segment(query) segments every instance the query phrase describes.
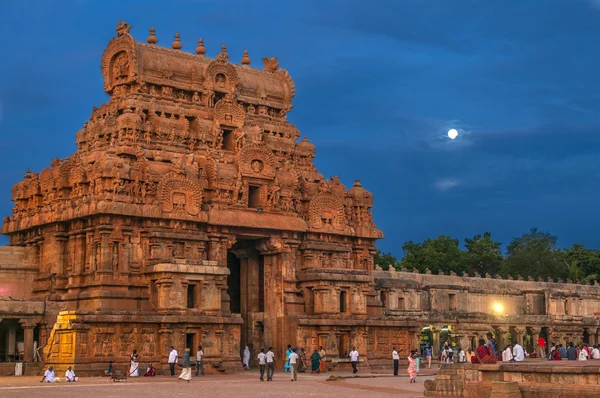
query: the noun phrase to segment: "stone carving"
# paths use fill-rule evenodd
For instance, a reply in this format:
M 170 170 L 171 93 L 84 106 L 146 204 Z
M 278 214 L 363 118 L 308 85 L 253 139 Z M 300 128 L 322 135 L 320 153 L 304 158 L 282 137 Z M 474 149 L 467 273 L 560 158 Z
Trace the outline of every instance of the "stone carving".
M 181 212 L 185 211 L 191 215 L 198 215 L 202 202 L 202 192 L 200 187 L 194 181 L 179 174 L 173 173 L 169 173 L 160 180 L 158 187 L 158 191 L 162 210 L 167 213 L 174 212 Z
M 312 228 L 319 229 L 329 226 L 335 230 L 343 230 L 346 225 L 346 221 L 342 199 L 330 193 L 326 192 L 320 192 L 311 199 L 309 207 L 309 223 Z
M 235 102 L 230 94 L 226 94 L 224 98 L 215 104 L 215 114 L 216 120 L 218 120 L 220 124 L 229 126 L 238 127 L 243 127 L 245 114 L 244 107 L 236 102 Z

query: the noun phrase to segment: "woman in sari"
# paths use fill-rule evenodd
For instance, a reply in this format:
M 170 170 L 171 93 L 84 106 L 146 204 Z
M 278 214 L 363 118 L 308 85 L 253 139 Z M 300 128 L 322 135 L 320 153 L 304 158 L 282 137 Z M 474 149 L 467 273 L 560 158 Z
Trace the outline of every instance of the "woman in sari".
M 186 347 L 182 360 L 182 365 L 181 365 L 183 369 L 181 374 L 179 377 L 180 380 L 185 380 L 189 382 L 191 379 L 191 370 L 190 353 L 190 349 Z
M 555 349 L 553 353 L 551 354 L 553 355 L 552 360 L 557 360 L 561 361 L 562 360 L 561 353 L 560 349 Z
M 299 361 L 298 368 L 298 372 L 304 373 L 306 370 L 306 356 L 305 349 L 303 348 L 301 348 L 301 350 L 299 354 Z
M 496 364 L 496 359 L 491 349 L 484 339 L 479 339 L 479 345 L 475 351 L 475 355 L 471 359 L 471 363 L 476 364 L 480 363 L 483 364 Z
M 139 356 L 136 349 L 135 348 L 130 356 L 130 364 L 129 377 L 138 377 L 139 375 Z
M 417 354 L 415 350 L 412 350 L 410 355 L 408 357 L 409 364 L 407 370 L 410 377 L 410 383 L 416 383 L 417 371 L 416 364 L 416 360 Z
M 311 356 L 311 370 L 313 374 L 316 374 L 320 373 L 321 357 L 321 356 L 319 352 L 316 348 Z
M 287 346 L 286 355 L 286 361 L 284 367 L 284 371 L 289 373 L 290 369 L 289 357 L 293 352 L 291 345 L 289 345 Z

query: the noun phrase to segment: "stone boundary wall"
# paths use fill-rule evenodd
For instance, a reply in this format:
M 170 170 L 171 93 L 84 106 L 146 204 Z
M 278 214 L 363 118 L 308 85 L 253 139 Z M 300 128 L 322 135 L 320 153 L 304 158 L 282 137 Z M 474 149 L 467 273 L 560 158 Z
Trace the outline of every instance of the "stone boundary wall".
M 455 273 L 448 275 L 441 273 L 437 274 L 402 271 L 388 271 L 376 270 L 374 273 L 375 279 L 389 279 L 400 282 L 415 285 L 415 287 L 424 287 L 449 286 L 471 288 L 477 289 L 496 290 L 499 292 L 513 291 L 517 290 L 524 291 L 545 291 L 551 289 L 567 290 L 573 293 L 584 295 L 600 296 L 600 284 L 596 280 L 592 286 L 586 283 L 576 284 L 569 281 L 544 281 L 539 277 L 537 281 L 532 278 L 528 280 L 508 278 L 486 276 L 482 277 L 478 275 L 472 276 L 466 273 L 460 276 Z

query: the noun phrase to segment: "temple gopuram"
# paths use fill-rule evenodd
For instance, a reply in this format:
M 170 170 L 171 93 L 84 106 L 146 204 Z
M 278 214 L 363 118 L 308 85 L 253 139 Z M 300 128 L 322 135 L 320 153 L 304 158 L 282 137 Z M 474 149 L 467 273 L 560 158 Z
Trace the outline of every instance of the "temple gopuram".
M 308 354 L 321 345 L 327 351 L 327 369 L 349 367 L 348 354 L 354 345 L 359 350 L 362 368 L 391 366 L 391 350 L 395 345 L 404 359 L 410 350 L 432 345 L 435 357 L 444 343 L 471 348 L 490 331 L 502 349 L 509 341 L 519 341 L 531 353 L 539 336 L 556 343 L 579 342 L 600 343 L 600 287 L 555 281 L 512 280 L 489 276 L 447 275 L 376 269 L 374 264 L 375 242 L 383 236 L 372 220 L 373 196 L 357 180 L 349 190 L 336 177 L 326 178 L 314 167 L 315 147 L 287 119 L 295 92 L 294 81 L 274 58 L 263 58 L 263 68 L 254 68 L 246 50 L 239 64 L 232 63 L 224 45 L 214 59 L 208 57 L 201 38 L 194 54 L 183 52 L 178 33 L 170 48 L 160 47 L 153 27 L 145 43 L 135 41 L 126 22 L 120 22 L 102 57 L 101 70 L 109 102 L 93 108 L 90 118 L 75 135 L 77 151 L 65 159 L 55 159 L 41 173 L 29 172 L 12 188 L 13 214 L 4 220 L 1 232 L 9 237 L 10 245 L 0 248 L 0 375 L 15 369 L 8 361 L 39 362 L 26 368 L 30 375 L 50 363 L 61 372 L 72 364 L 79 375 L 100 375 L 110 361 L 124 367 L 134 349 L 139 352 L 143 369 L 151 363 L 164 373 L 171 345 L 181 352 L 203 345 L 205 367 L 209 372 L 241 370 L 241 353 L 247 344 L 254 360 L 261 347 L 274 347 L 278 368 L 283 366 L 286 345 L 305 348 Z
M 246 50 L 239 65 L 231 63 L 225 45 L 214 59 L 208 57 L 201 38 L 195 54 L 183 52 L 178 33 L 170 48 L 160 47 L 153 28 L 145 44 L 132 38 L 129 24 L 120 22 L 102 57 L 101 70 L 109 102 L 94 108 L 89 120 L 76 135 L 77 152 L 64 159 L 55 159 L 40 174 L 31 172 L 12 189 L 13 215 L 4 220 L 2 233 L 9 235 L 11 246 L 25 249 L 36 271 L 29 287 L 31 300 L 51 300 L 61 312 L 54 320 L 46 319 L 45 362 L 57 365 L 72 363 L 81 371 L 105 368 L 108 361 L 126 361 L 133 348 L 141 353 L 144 363 L 165 363 L 171 345 L 180 348 L 204 345 L 205 361 L 223 369 L 241 369 L 240 350 L 272 345 L 281 359 L 288 344 L 310 348 L 322 344 L 329 352 L 350 351 L 353 344 L 367 352 L 368 328 L 380 326 L 381 308 L 374 289 L 373 243 L 383 236 L 372 221 L 373 196 L 357 182 L 348 190 L 336 177 L 326 178 L 314 168 L 315 147 L 287 119 L 295 92 L 294 81 L 274 58 L 263 58 L 264 68 L 253 68 Z M 380 330 L 391 340 L 407 343 L 407 330 L 395 324 Z

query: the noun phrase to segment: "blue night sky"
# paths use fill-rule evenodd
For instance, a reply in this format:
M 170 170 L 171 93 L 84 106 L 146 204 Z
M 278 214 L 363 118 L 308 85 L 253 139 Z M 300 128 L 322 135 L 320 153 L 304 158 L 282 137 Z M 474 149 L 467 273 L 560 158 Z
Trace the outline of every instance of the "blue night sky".
M 288 117 L 317 147 L 316 167 L 326 176 L 338 175 L 348 189 L 357 177 L 375 196 L 375 221 L 387 236 L 377 246 L 400 257 L 403 242 L 446 234 L 461 239 L 486 231 L 505 244 L 533 226 L 558 235 L 561 247 L 577 243 L 600 249 L 598 198 L 600 191 L 600 0 L 411 0 L 185 1 L 3 1 L 0 16 L 2 62 L 0 66 L 0 216 L 11 214 L 10 190 L 28 168 L 40 172 L 53 158 L 69 156 L 75 149 L 75 133 L 87 119 L 93 106 L 107 101 L 100 72 L 100 57 L 119 19 L 130 22 L 135 39 L 145 41 L 150 25 L 154 25 L 161 45 L 170 47 L 175 32 L 180 32 L 184 51 L 194 52 L 198 38 L 203 36 L 209 55 L 214 56 L 225 42 L 232 62 L 238 62 L 247 48 L 254 66 L 262 68 L 262 56 L 277 56 L 283 68 L 288 69 L 296 83 L 295 107 Z M 450 127 L 461 133 L 454 142 L 445 135 Z

